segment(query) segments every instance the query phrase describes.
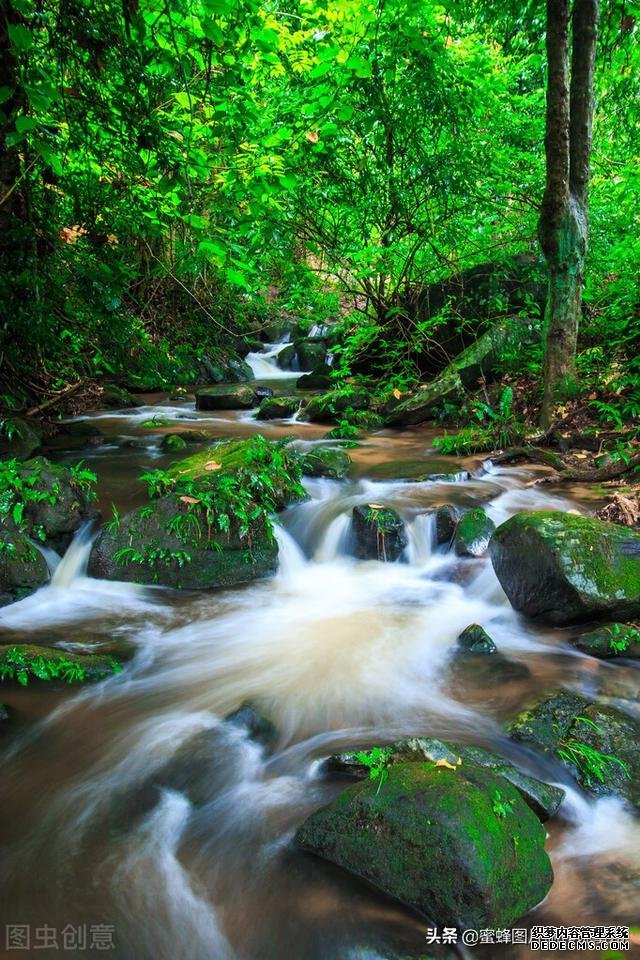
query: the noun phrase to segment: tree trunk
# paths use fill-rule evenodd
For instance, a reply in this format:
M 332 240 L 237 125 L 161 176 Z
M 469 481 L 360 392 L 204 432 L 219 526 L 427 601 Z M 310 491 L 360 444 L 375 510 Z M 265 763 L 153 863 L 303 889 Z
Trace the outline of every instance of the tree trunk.
M 546 184 L 539 221 L 540 244 L 548 266 L 549 280 L 545 322 L 546 334 L 543 404 L 541 414 L 541 426 L 546 429 L 551 422 L 554 405 L 566 380 L 573 375 L 584 278 L 584 265 L 587 246 L 589 162 L 591 150 L 593 110 L 593 82 L 598 12 L 598 0 L 574 0 L 572 14 L 569 0 L 547 0 L 547 46 L 548 69 L 545 148 L 547 168 Z M 569 20 L 572 24 L 571 81 L 569 86 Z
M 0 0 L 0 87 L 12 91 L 0 109 L 0 258 L 3 268 L 6 269 L 5 259 L 11 255 L 12 233 L 16 218 L 21 219 L 23 215 L 23 199 L 19 190 L 20 162 L 18 151 L 13 147 L 7 147 L 5 137 L 15 129 L 15 118 L 21 106 L 21 92 L 18 88 L 17 66 L 9 35 L 9 27 L 18 23 L 20 19 L 9 0 Z

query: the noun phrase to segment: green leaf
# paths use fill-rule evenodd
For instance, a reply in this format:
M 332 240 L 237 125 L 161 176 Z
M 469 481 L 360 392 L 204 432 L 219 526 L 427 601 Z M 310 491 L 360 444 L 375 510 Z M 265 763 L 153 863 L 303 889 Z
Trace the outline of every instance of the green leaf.
M 25 26 L 21 24 L 8 24 L 8 32 L 11 43 L 20 53 L 28 50 L 33 46 L 33 36 L 30 30 Z

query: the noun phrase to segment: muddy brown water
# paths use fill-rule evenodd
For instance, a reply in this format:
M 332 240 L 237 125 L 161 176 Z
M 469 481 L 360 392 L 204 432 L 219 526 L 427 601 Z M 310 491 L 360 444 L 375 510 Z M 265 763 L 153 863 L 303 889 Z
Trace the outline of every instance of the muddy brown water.
M 506 741 L 500 725 L 535 694 L 563 686 L 637 711 L 640 671 L 630 663 L 599 663 L 574 651 L 565 631 L 538 628 L 512 612 L 487 560 L 461 560 L 433 549 L 429 510 L 440 503 L 482 504 L 497 522 L 524 508 L 590 509 L 590 492 L 536 484 L 545 468 L 483 468 L 480 457 L 462 461 L 439 457 L 431 445 L 434 432 L 418 428 L 402 432 L 375 432 L 351 453 L 355 466 L 350 481 L 308 480 L 309 501 L 286 510 L 280 518 L 281 569 L 273 579 L 218 593 L 185 595 L 159 589 L 90 580 L 83 574 L 91 539 L 76 540 L 58 569 L 52 585 L 0 612 L 0 627 L 6 641 L 59 642 L 74 650 L 128 644 L 136 653 L 119 676 L 82 691 L 3 687 L 2 699 L 15 710 L 15 734 L 0 743 L 0 957 L 21 955 L 2 944 L 7 923 L 30 929 L 33 957 L 95 956 L 95 930 L 109 930 L 116 960 L 411 960 L 432 955 L 425 939 L 428 922 L 337 869 L 296 851 L 291 838 L 304 817 L 344 788 L 344 781 L 324 777 L 318 761 L 332 752 L 410 735 L 432 735 L 494 747 L 529 771 L 564 786 L 568 793 L 559 815 L 547 827 L 556 880 L 548 899 L 518 925 L 640 924 L 640 822 L 615 799 L 591 800 L 582 794 L 560 766 Z M 139 474 L 175 460 L 159 447 L 164 433 L 203 428 L 210 437 L 295 435 L 303 448 L 319 441 L 327 427 L 294 422 L 257 423 L 250 413 L 197 413 L 190 397 L 178 401 L 152 394 L 141 409 L 89 415 L 105 441 L 57 458 L 85 462 L 98 473 L 101 509 L 108 515 L 114 502 L 121 513 L 145 499 Z M 373 501 L 397 508 L 408 524 L 410 542 L 405 563 L 355 562 L 349 556 L 349 515 L 355 504 Z M 505 672 L 452 669 L 451 653 L 456 637 L 470 622 L 482 622 L 515 669 Z M 272 719 L 280 732 L 276 751 L 269 755 L 220 719 L 247 699 Z M 180 789 L 150 790 L 155 774 L 177 756 L 200 799 L 196 807 Z M 470 471 L 467 481 L 402 481 L 421 462 L 439 473 Z M 487 946 L 472 950 L 477 957 L 526 958 L 528 948 Z M 209 731 L 209 764 L 188 744 L 200 731 Z M 58 931 L 57 949 L 33 945 L 46 924 Z M 62 928 L 86 927 L 86 948 L 70 938 L 62 949 Z M 153 417 L 170 419 L 170 426 L 143 427 Z

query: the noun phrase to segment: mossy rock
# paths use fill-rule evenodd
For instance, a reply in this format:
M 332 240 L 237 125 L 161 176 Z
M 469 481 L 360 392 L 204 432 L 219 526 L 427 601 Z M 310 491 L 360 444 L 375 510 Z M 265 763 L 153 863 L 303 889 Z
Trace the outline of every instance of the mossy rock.
M 461 653 L 467 653 L 487 655 L 494 654 L 497 652 L 496 644 L 490 636 L 480 624 L 471 624 L 457 637 L 457 644 Z
M 445 761 L 454 767 L 460 766 L 461 762 L 489 768 L 514 786 L 541 821 L 546 821 L 557 813 L 565 794 L 562 789 L 544 782 L 523 772 L 503 757 L 481 747 L 424 737 L 414 737 L 394 742 L 387 749 L 387 764 L 432 761 Z M 326 769 L 332 772 L 346 773 L 360 778 L 369 776 L 369 768 L 359 760 L 356 751 L 330 757 L 326 762 Z
M 371 480 L 400 480 L 408 482 L 461 482 L 469 478 L 469 473 L 452 465 L 451 461 L 429 457 L 424 459 L 406 460 L 393 460 L 374 465 L 368 475 Z
M 259 408 L 256 414 L 256 419 L 263 420 L 288 419 L 296 413 L 300 405 L 300 400 L 295 397 L 284 397 L 266 397 L 261 400 Z
M 460 519 L 457 524 L 454 537 L 454 548 L 457 555 L 462 556 L 481 557 L 486 553 L 494 530 L 495 525 L 482 508 L 476 508 L 466 512 Z
M 50 576 L 46 562 L 42 554 L 35 548 L 27 537 L 18 530 L 11 520 L 0 524 L 0 607 L 24 598 L 48 583 Z
M 206 378 L 210 383 L 217 384 L 242 383 L 253 379 L 253 373 L 250 366 L 243 360 L 239 359 L 221 360 L 214 361 L 206 356 L 200 359 L 200 365 L 204 373 Z M 261 349 L 258 344 L 257 349 Z
M 597 796 L 613 795 L 622 797 L 640 810 L 640 721 L 611 706 L 602 705 L 576 694 L 561 691 L 542 698 L 518 714 L 508 727 L 509 734 L 514 740 L 533 745 L 544 752 L 552 754 L 568 768 L 585 789 Z M 610 759 L 600 765 L 601 777 L 597 773 L 595 767 L 582 758 L 584 747 L 592 749 Z
M 600 627 L 572 639 L 571 643 L 582 652 L 600 659 L 612 659 L 617 658 L 640 659 L 640 629 L 629 625 L 617 623 Z
M 567 625 L 591 620 L 630 621 L 640 618 L 640 534 L 612 523 L 560 512 L 524 512 L 517 514 L 498 527 L 491 540 L 490 555 L 497 576 L 513 607 L 526 616 L 556 625 Z
M 175 452 L 183 450 L 187 447 L 187 442 L 184 438 L 177 434 L 169 434 L 163 437 L 161 445 L 163 450 L 170 452 Z
M 309 373 L 301 376 L 296 382 L 296 388 L 300 390 L 321 390 L 326 391 L 330 389 L 332 382 L 329 373 Z
M 129 391 L 114 384 L 108 384 L 102 387 L 100 398 L 100 407 L 108 409 L 129 409 L 143 406 L 143 402 L 132 396 Z
M 363 390 L 354 389 L 349 391 L 332 391 L 311 399 L 305 408 L 305 420 L 311 422 L 336 423 L 341 419 L 341 415 L 349 408 L 356 410 L 364 410 L 370 407 L 370 396 Z
M 297 845 L 342 867 L 440 923 L 454 923 L 468 928 L 507 927 L 528 912 L 547 895 L 554 876 L 545 848 L 545 829 L 512 785 L 489 770 L 471 763 L 450 769 L 429 762 L 414 762 L 392 765 L 380 789 L 374 780 L 352 785 L 328 806 L 312 814 L 296 834 Z
M 327 354 L 327 349 L 326 344 L 322 341 L 304 339 L 296 341 L 295 346 L 296 354 L 300 370 L 305 371 L 320 371 L 325 365 Z
M 251 523 L 246 534 L 242 536 L 236 523 L 228 532 L 208 528 L 206 521 L 193 511 L 193 505 L 180 500 L 179 496 L 166 496 L 136 509 L 121 518 L 117 527 L 102 529 L 90 553 L 89 575 L 103 579 L 162 585 L 178 589 L 201 590 L 233 586 L 273 573 L 277 567 L 278 547 L 265 517 L 261 516 Z
M 223 477 L 236 476 L 240 470 L 260 469 L 267 474 L 272 488 L 268 491 L 277 510 L 292 503 L 305 499 L 306 495 L 300 485 L 301 467 L 298 455 L 275 444 L 270 443 L 259 435 L 248 439 L 236 439 L 220 441 L 197 453 L 173 463 L 167 470 L 168 476 L 178 484 L 183 481 L 194 481 L 205 488 L 215 486 Z M 283 466 L 281 470 L 274 470 L 275 459 Z M 252 467 L 259 459 L 261 465 Z
M 302 456 L 301 460 L 303 473 L 308 476 L 323 477 L 340 480 L 348 476 L 353 462 L 345 450 L 323 446 L 319 446 Z
M 404 522 L 396 511 L 378 504 L 372 503 L 356 506 L 352 512 L 352 526 L 354 545 L 354 555 L 360 560 L 376 560 L 392 562 L 398 560 L 409 542 Z
M 36 481 L 30 484 L 32 489 L 42 495 L 42 500 L 26 502 L 23 518 L 24 530 L 34 538 L 39 538 L 39 532 L 43 531 L 46 543 L 59 552 L 63 552 L 80 526 L 87 521 L 96 519 L 99 515 L 93 503 L 94 498 L 92 492 L 78 483 L 70 469 L 62 465 L 52 463 L 43 457 L 37 457 L 24 462 L 20 469 L 21 476 L 30 481 L 35 475 Z
M 99 681 L 120 671 L 120 665 L 114 657 L 98 654 L 81 654 L 68 652 L 58 648 L 34 645 L 18 644 L 0 646 L 0 673 L 5 672 L 5 683 L 13 679 L 25 685 L 31 681 L 78 683 Z M 9 669 L 14 676 L 6 676 Z
M 221 410 L 250 409 L 257 405 L 257 394 L 252 387 L 241 384 L 236 386 L 215 386 L 199 388 L 195 393 L 196 409 L 201 410 Z
M 276 356 L 276 362 L 279 368 L 285 370 L 290 370 L 296 357 L 296 349 L 294 344 L 287 344 Z
M 38 426 L 21 418 L 4 418 L 0 432 L 0 459 L 11 459 L 26 460 L 33 456 L 42 446 L 42 433 Z

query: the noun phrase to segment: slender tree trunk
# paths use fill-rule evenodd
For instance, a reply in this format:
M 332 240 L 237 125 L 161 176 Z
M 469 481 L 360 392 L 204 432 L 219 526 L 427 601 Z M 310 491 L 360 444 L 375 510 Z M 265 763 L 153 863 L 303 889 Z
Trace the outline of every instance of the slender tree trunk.
M 547 0 L 547 46 L 548 69 L 545 148 L 547 168 L 546 184 L 539 221 L 539 238 L 548 267 L 549 281 L 546 314 L 546 335 L 543 403 L 540 424 L 546 429 L 551 422 L 554 405 L 565 382 L 573 374 L 582 297 L 588 226 L 588 189 L 593 117 L 593 83 L 599 0 L 574 0 L 572 12 L 569 0 Z M 569 75 L 570 21 L 572 20 L 571 81 Z

